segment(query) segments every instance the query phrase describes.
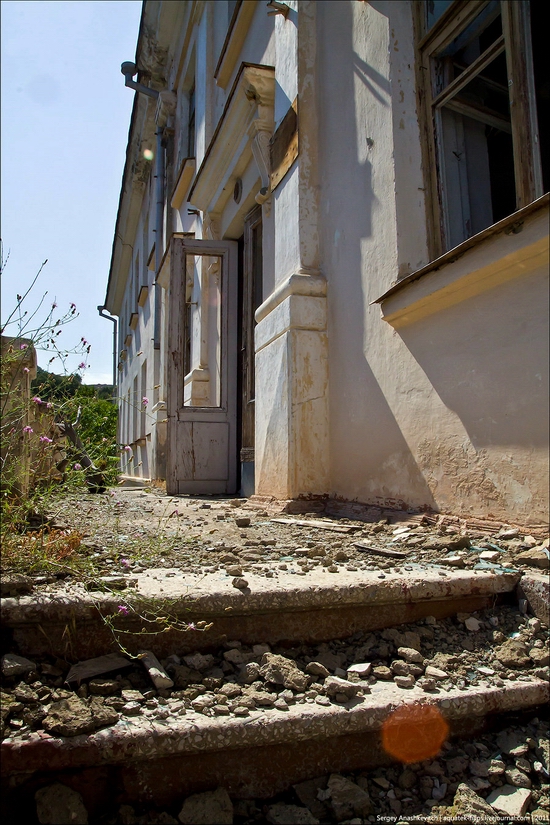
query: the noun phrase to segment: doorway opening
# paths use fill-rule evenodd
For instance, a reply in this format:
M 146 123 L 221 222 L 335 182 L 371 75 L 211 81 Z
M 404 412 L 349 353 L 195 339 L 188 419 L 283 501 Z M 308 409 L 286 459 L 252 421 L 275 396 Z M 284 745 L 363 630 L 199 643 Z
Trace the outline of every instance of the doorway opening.
M 239 309 L 238 328 L 237 436 L 238 458 L 237 465 L 239 474 L 240 494 L 247 497 L 255 493 L 254 470 L 255 427 L 255 348 L 254 343 L 255 313 L 263 300 L 263 260 L 262 237 L 262 213 L 261 206 L 256 206 L 245 218 L 243 235 L 238 242 L 238 282 L 239 292 L 238 305 Z

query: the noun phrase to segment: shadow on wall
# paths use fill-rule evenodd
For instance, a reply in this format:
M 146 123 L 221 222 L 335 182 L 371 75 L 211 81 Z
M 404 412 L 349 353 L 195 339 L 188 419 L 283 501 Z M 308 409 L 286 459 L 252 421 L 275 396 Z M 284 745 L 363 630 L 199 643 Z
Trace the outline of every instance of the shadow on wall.
M 331 477 L 332 493 L 370 503 L 437 509 L 437 505 L 376 379 L 365 358 L 364 339 L 370 332 L 365 328 L 366 318 L 371 318 L 373 325 L 382 323 L 377 310 L 365 313 L 364 282 L 376 275 L 376 255 L 372 259 L 373 272 L 362 271 L 368 258 L 362 254 L 365 240 L 373 236 L 373 212 L 382 208 L 373 191 L 373 166 L 368 158 L 370 119 L 380 118 L 380 107 L 389 108 L 390 102 L 390 82 L 370 66 L 368 54 L 361 56 L 354 51 L 352 3 L 348 2 L 318 4 L 319 38 L 320 135 L 321 191 L 321 244 L 322 268 L 329 285 L 329 336 Z M 365 122 L 359 122 L 362 134 L 358 134 L 356 99 L 360 94 L 365 104 Z M 381 239 L 378 254 L 386 241 L 391 244 L 391 232 Z M 367 41 L 365 51 L 372 47 Z
M 541 312 L 541 307 L 548 307 L 548 289 L 547 272 L 539 271 L 500 286 L 399 330 L 400 337 L 424 372 L 443 403 L 459 417 L 476 451 L 489 447 L 496 447 L 543 451 L 548 448 L 549 434 L 548 407 L 548 381 L 549 345 L 548 312 Z

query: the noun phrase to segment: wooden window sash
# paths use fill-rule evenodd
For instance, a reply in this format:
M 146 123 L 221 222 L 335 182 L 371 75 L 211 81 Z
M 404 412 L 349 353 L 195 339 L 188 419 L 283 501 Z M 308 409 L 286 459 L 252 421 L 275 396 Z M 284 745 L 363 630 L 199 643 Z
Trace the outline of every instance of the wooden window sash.
M 434 56 L 444 50 L 483 10 L 490 1 L 466 0 L 460 5 L 457 0 L 426 34 L 425 30 L 424 3 L 414 4 L 416 33 L 423 34 L 418 43 L 417 78 L 419 94 L 419 107 L 423 120 L 423 153 L 428 174 L 426 197 L 429 230 L 428 247 L 432 260 L 445 252 L 446 224 L 444 212 L 443 176 L 437 138 L 441 131 L 437 115 L 443 105 L 463 109 L 462 113 L 471 117 L 473 113 L 465 110 L 461 102 L 453 101 L 451 92 L 457 93 L 462 80 L 469 81 L 483 69 L 475 70 L 493 48 L 492 60 L 505 50 L 507 64 L 511 125 L 474 107 L 477 119 L 495 126 L 512 132 L 517 208 L 522 208 L 543 194 L 542 173 L 535 96 L 529 9 L 528 4 L 517 0 L 500 0 L 503 35 L 467 69 L 469 77 L 460 76 L 452 90 L 447 87 L 435 97 L 434 93 Z M 504 49 L 499 45 L 503 39 Z
M 543 194 L 542 170 L 535 95 L 532 47 L 530 32 L 530 11 L 528 3 L 515 0 L 501 0 L 502 25 L 505 40 L 513 146 L 517 209 L 524 207 Z
M 430 51 L 424 47 L 441 28 L 448 19 L 448 12 L 457 7 L 452 5 L 427 35 L 420 37 L 425 31 L 424 2 L 413 4 L 413 25 L 419 45 L 417 49 L 416 72 L 416 79 L 418 94 L 418 106 L 421 119 L 421 151 L 426 183 L 425 192 L 426 215 L 428 230 L 428 253 L 431 261 L 443 253 L 443 219 L 439 194 L 438 162 L 435 141 L 432 95 L 432 85 Z
M 432 104 L 435 107 L 444 105 L 459 92 L 505 50 L 505 42 L 503 34 L 477 58 L 453 81 L 433 99 Z
M 424 33 L 418 43 L 418 48 L 422 51 L 426 49 L 432 54 L 444 50 L 456 37 L 458 33 L 466 28 L 485 7 L 489 4 L 490 0 L 457 0 L 456 4 L 450 6 L 433 27 L 426 32 L 423 20 L 424 2 L 416 4 L 420 13 L 419 31 Z
M 465 103 L 461 101 L 451 100 L 446 104 L 445 108 L 465 116 L 489 126 L 491 126 L 507 133 L 512 134 L 512 126 L 505 118 L 495 115 L 492 111 L 470 103 Z

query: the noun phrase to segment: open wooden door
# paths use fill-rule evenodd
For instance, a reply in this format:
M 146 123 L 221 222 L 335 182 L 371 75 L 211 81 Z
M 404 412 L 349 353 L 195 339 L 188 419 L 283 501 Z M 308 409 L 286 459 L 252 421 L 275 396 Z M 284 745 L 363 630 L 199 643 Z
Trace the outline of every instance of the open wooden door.
M 234 494 L 237 489 L 237 243 L 233 241 L 215 241 L 173 237 L 171 241 L 167 369 L 167 493 L 172 494 Z

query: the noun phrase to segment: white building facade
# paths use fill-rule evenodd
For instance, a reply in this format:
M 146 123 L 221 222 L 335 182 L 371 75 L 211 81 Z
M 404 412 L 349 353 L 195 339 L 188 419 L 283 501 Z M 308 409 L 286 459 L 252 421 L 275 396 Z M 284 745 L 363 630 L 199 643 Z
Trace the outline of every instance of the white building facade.
M 522 0 L 290 0 L 286 3 L 218 0 L 145 0 L 134 67 L 125 65 L 135 96 L 105 307 L 119 318 L 119 395 L 123 472 L 143 478 L 165 478 L 170 494 L 260 494 L 283 499 L 318 496 L 399 508 L 415 508 L 533 522 L 547 521 L 548 403 L 548 168 L 542 149 L 548 133 L 548 80 L 542 55 L 540 5 Z

